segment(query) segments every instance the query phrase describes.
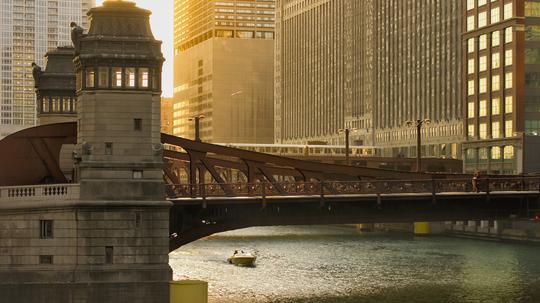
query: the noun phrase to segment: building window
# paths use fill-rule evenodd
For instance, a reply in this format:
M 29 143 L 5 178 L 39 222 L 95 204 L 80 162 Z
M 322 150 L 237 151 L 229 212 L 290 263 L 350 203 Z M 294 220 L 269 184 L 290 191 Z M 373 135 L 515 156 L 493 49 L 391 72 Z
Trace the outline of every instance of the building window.
M 109 71 L 108 67 L 99 67 L 98 82 L 98 86 L 101 88 L 105 88 L 109 87 Z
M 43 239 L 49 239 L 53 238 L 53 220 L 41 220 L 40 223 L 40 238 Z
M 512 27 L 509 27 L 504 29 L 505 43 L 509 43 L 513 41 L 513 31 Z
M 491 19 L 490 21 L 493 25 L 493 23 L 496 23 L 500 21 L 500 11 L 499 7 L 496 7 L 491 9 Z
M 158 90 L 160 89 L 160 85 L 159 80 L 160 80 L 159 75 L 159 71 L 158 69 L 154 69 L 152 73 L 152 86 L 154 90 Z
M 496 160 L 500 160 L 501 158 L 501 151 L 500 147 L 492 147 L 491 150 L 491 159 Z
M 111 142 L 105 142 L 105 155 L 113 155 L 113 143 Z
M 501 137 L 500 134 L 500 122 L 496 121 L 497 122 L 492 122 L 492 138 L 496 139 Z
M 42 264 L 53 264 L 53 256 L 51 255 L 40 255 L 39 258 L 39 263 Z
M 140 212 L 136 212 L 135 215 L 135 226 L 136 228 L 140 228 L 142 220 L 142 213 Z
M 149 69 L 147 68 L 139 68 L 139 87 L 142 88 L 148 88 L 149 86 Z
M 485 78 L 480 78 L 479 81 L 479 92 L 480 94 L 488 92 L 487 91 L 487 79 Z
M 471 148 L 472 149 L 467 149 L 466 152 L 466 159 L 469 160 L 473 161 L 476 160 L 476 150 Z
M 475 85 L 474 80 L 469 80 L 468 83 L 468 95 L 470 96 L 475 95 Z
M 475 60 L 472 58 L 468 60 L 468 74 L 474 74 L 475 70 Z
M 480 72 L 488 70 L 487 69 L 487 56 L 481 56 L 479 59 L 479 70 Z
M 505 97 L 505 112 L 506 114 L 514 112 L 513 111 L 513 98 L 512 96 L 509 96 Z
M 116 88 L 118 88 L 122 87 L 122 68 L 120 67 L 114 67 L 111 69 L 112 77 L 112 86 Z
M 473 102 L 468 102 L 468 118 L 474 118 L 475 116 L 475 103 Z
M 48 113 L 50 110 L 50 101 L 49 97 L 44 97 L 42 101 L 42 110 L 44 113 Z
M 467 10 L 471 10 L 475 8 L 475 1 L 477 0 L 467 0 Z
M 484 162 L 488 160 L 488 148 L 480 148 L 478 151 L 479 155 L 478 155 L 479 157 L 479 161 L 480 159 L 483 163 Z
M 114 247 L 112 246 L 106 246 L 105 249 L 105 264 L 113 264 L 114 258 Z
M 52 112 L 59 113 L 61 110 L 61 98 L 59 97 L 53 97 L 52 100 Z
M 485 123 L 480 123 L 479 126 L 479 138 L 482 139 L 487 139 L 487 124 Z
M 487 101 L 485 100 L 480 100 L 479 105 L 479 117 L 483 117 L 487 116 Z
M 473 38 L 471 38 L 467 40 L 468 49 L 468 53 L 473 53 L 475 50 L 475 39 Z
M 487 48 L 487 36 L 486 34 L 479 36 L 479 50 L 483 50 Z
M 136 86 L 135 72 L 135 68 L 127 68 L 125 69 L 126 79 L 126 87 L 133 88 Z
M 482 12 L 478 14 L 478 26 L 479 28 L 483 27 L 487 25 L 487 12 Z
M 141 131 L 142 129 L 142 119 L 134 119 L 134 130 L 137 131 Z
M 492 78 L 492 91 L 496 91 L 500 90 L 500 76 L 498 75 L 493 75 Z
M 492 54 L 492 69 L 495 69 L 500 67 L 500 53 L 498 52 L 496 52 Z
M 513 17 L 513 2 L 509 2 L 504 5 L 503 13 L 504 17 L 505 20 Z
M 86 87 L 89 88 L 93 88 L 94 86 L 95 77 L 95 73 L 94 68 L 87 68 L 86 71 Z
M 500 45 L 500 35 L 499 31 L 495 31 L 491 34 L 492 36 L 492 41 L 491 39 L 492 47 L 494 47 Z
M 486 4 L 487 4 L 487 0 L 478 0 L 478 7 L 480 7 Z
M 505 51 L 505 66 L 511 66 L 513 63 L 513 53 L 512 49 L 509 49 Z
M 493 98 L 492 101 L 492 115 L 499 115 L 500 113 L 500 99 L 498 98 Z
M 468 127 L 468 137 L 470 138 L 474 138 L 475 136 L 475 126 L 473 124 L 469 124 Z
M 506 138 L 510 138 L 513 137 L 513 122 L 512 120 L 509 120 L 505 121 L 505 136 Z
M 141 170 L 134 170 L 133 169 L 132 174 L 133 179 L 142 179 L 143 177 L 143 171 Z
M 513 73 L 511 72 L 509 72 L 505 74 L 505 89 L 511 89 L 513 86 Z
M 475 29 L 475 16 L 473 15 L 467 17 L 467 31 L 470 31 Z
M 536 2 L 526 1 L 525 4 L 525 16 L 536 17 L 540 17 L 540 2 Z
M 504 159 L 513 159 L 514 157 L 514 147 L 512 146 L 505 146 L 504 149 Z

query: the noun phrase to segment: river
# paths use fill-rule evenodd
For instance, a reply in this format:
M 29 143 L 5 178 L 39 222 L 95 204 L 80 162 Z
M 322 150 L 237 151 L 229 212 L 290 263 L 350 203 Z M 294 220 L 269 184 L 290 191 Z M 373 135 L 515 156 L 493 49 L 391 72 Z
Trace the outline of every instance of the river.
M 373 233 L 359 233 L 353 228 L 338 226 L 303 226 L 299 227 L 258 227 L 218 234 L 185 246 L 170 254 L 170 263 L 176 278 L 202 279 L 209 282 L 209 303 L 298 303 L 423 302 L 499 302 L 503 303 L 520 302 L 540 303 L 540 246 L 529 244 L 513 244 L 441 237 L 419 237 L 403 234 Z M 236 248 L 259 252 L 255 268 L 243 268 L 230 265 L 225 260 Z

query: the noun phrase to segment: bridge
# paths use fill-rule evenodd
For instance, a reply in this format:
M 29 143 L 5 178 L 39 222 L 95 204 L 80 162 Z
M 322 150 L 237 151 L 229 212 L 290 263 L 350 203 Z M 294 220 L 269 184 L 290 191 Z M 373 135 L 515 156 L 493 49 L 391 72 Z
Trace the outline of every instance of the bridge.
M 59 74 L 35 71 L 34 75 L 41 119 L 44 125 L 23 130 L 0 140 L 0 292 L 8 302 L 93 302 L 116 303 L 121 296 L 123 301 L 137 303 L 169 303 L 169 285 L 172 275 L 168 260 L 169 252 L 187 243 L 216 232 L 261 225 L 477 220 L 527 218 L 539 211 L 540 181 L 537 176 L 486 176 L 480 183 L 481 192 L 471 192 L 471 176 L 456 174 L 430 174 L 313 162 L 199 142 L 159 133 L 161 72 L 164 60 L 160 43 L 152 34 L 149 21 L 150 12 L 136 7 L 135 2 L 105 1 L 103 6 L 90 9 L 90 27 L 87 32 L 72 23 L 73 49 L 50 53 L 50 64 L 67 69 Z M 53 118 L 75 121 L 49 125 Z M 71 106 L 76 99 L 76 113 Z
M 170 213 L 170 252 L 188 243 L 214 233 L 253 226 L 399 222 L 485 220 L 499 220 L 513 217 L 530 218 L 540 210 L 540 177 L 524 176 L 487 176 L 479 181 L 480 192 L 472 192 L 471 176 L 456 174 L 425 174 L 312 162 L 215 145 L 162 134 L 165 190 L 167 199 L 173 203 Z M 10 173 L 0 175 L 0 200 L 20 200 L 31 205 L 33 199 L 54 199 L 56 204 L 63 200 L 79 199 L 79 184 L 68 184 L 59 166 L 62 146 L 76 144 L 76 123 L 62 123 L 31 128 L 9 136 L 0 142 L 0 169 Z M 34 185 L 44 181 L 52 184 Z

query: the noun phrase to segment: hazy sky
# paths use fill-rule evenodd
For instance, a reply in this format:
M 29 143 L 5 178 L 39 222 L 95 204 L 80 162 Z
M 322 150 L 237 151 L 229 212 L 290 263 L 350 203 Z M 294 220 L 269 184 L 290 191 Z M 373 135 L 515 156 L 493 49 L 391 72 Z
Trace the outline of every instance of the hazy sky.
M 152 29 L 155 37 L 163 42 L 163 47 L 162 49 L 166 59 L 163 70 L 163 96 L 172 96 L 173 88 L 173 7 L 173 0 L 135 0 L 138 6 L 152 11 L 151 22 Z M 106 0 L 96 0 L 96 5 L 100 5 Z

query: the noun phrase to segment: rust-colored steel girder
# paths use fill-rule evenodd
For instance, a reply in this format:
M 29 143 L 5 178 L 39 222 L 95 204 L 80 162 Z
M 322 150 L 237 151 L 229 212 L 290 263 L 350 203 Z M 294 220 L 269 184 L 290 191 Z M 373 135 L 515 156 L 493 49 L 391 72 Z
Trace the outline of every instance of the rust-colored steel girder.
M 247 174 L 248 182 L 252 183 L 262 176 L 269 182 L 274 182 L 272 175 L 301 176 L 306 182 L 311 179 L 324 180 L 356 180 L 365 178 L 368 179 L 418 179 L 432 176 L 428 174 L 405 172 L 401 172 L 390 170 L 348 166 L 306 161 L 284 157 L 249 151 L 190 140 L 165 134 L 162 134 L 162 143 L 180 147 L 186 151 L 190 156 L 190 160 L 208 163 L 207 158 L 217 162 L 216 156 L 228 159 L 231 158 L 238 160 L 232 162 L 237 164 L 227 163 L 225 159 L 218 163 L 213 164 L 224 167 L 241 166 L 240 170 Z M 191 163 L 191 181 L 195 180 L 194 171 L 197 163 Z M 174 154 L 168 153 L 171 158 L 175 158 Z
M 26 129 L 8 136 L 0 141 L 0 186 L 29 185 L 33 185 L 43 183 L 67 183 L 66 178 L 60 169 L 59 163 L 60 151 L 63 144 L 76 144 L 77 136 L 77 130 L 76 123 L 72 122 L 40 126 Z
M 265 181 L 272 183 L 278 182 L 274 176 L 291 177 L 297 180 L 309 181 L 375 179 L 412 179 L 425 178 L 430 175 L 419 173 L 400 172 L 389 170 L 348 166 L 306 161 L 199 142 L 186 139 L 162 133 L 162 143 L 180 147 L 187 153 L 164 150 L 164 156 L 165 162 L 177 161 L 185 166 L 192 184 L 196 184 L 198 173 L 200 178 L 208 172 L 216 183 L 224 183 L 218 169 L 226 169 L 235 170 L 245 175 L 248 182 Z M 77 127 L 76 122 L 69 122 L 39 126 L 23 130 L 7 137 L 0 141 L 0 186 L 29 185 L 44 183 L 63 183 L 68 182 L 59 167 L 60 150 L 64 144 L 76 144 L 77 136 Z M 179 177 L 172 174 L 172 165 L 166 165 L 164 175 L 167 182 L 177 182 Z M 178 169 L 178 163 L 174 166 Z

